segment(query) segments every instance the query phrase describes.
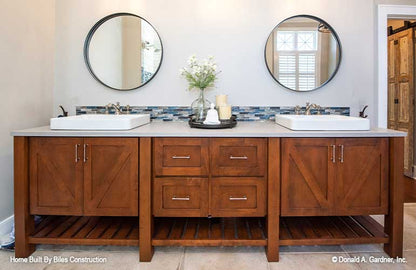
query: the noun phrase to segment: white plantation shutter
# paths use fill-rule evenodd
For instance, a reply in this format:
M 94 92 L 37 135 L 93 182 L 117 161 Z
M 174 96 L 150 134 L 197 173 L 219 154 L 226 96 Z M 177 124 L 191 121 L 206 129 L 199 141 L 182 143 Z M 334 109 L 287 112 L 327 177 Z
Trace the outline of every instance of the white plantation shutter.
M 278 65 L 279 75 L 278 77 L 280 82 L 287 87 L 295 89 L 296 87 L 296 56 L 294 55 L 280 55 Z
M 278 59 L 277 63 L 278 78 L 280 83 L 291 89 L 297 89 L 303 91 L 312 89 L 316 87 L 316 76 L 317 71 L 316 67 L 317 63 L 317 37 L 315 31 L 277 31 L 276 50 Z
M 299 53 L 298 58 L 299 63 L 298 64 L 298 89 L 302 91 L 309 90 L 315 88 L 316 84 L 316 54 L 305 53 L 303 54 Z

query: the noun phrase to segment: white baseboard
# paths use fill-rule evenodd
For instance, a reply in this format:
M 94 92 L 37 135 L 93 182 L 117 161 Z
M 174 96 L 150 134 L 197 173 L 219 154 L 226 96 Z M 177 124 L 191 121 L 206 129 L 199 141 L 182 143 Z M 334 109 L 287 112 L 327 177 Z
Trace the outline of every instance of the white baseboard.
M 14 222 L 14 215 L 11 216 L 1 221 L 0 222 L 0 236 L 1 236 L 9 234 L 12 230 Z

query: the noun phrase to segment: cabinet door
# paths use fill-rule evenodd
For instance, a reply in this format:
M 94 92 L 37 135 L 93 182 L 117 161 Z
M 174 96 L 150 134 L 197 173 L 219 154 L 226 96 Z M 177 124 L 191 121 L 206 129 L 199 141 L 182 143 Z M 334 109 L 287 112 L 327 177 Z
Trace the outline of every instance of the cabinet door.
M 304 215 L 319 216 L 329 215 L 333 213 L 334 195 L 334 186 L 335 170 L 336 166 L 334 153 L 335 139 L 307 138 L 287 138 L 282 140 L 282 156 L 281 163 L 282 167 L 281 192 L 281 214 L 287 216 L 300 216 Z
M 337 215 L 388 214 L 388 196 L 388 138 L 349 138 L 345 139 L 336 139 L 337 148 L 337 190 Z
M 80 138 L 56 138 L 34 137 L 29 140 L 30 148 L 30 210 L 31 214 L 46 215 L 82 215 L 82 205 L 83 189 L 82 185 L 83 179 L 83 165 L 80 159 L 81 151 L 81 146 L 84 141 Z
M 106 216 L 138 216 L 138 138 L 85 138 L 83 149 L 85 153 L 84 161 L 85 165 L 84 170 L 84 211 L 85 215 L 93 216 L 97 215 Z

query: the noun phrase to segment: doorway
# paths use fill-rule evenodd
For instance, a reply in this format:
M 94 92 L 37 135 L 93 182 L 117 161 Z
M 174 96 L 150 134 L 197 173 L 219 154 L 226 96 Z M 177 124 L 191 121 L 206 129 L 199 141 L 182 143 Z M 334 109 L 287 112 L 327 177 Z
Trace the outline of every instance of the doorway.
M 388 26 L 387 31 L 388 35 L 387 42 L 388 65 L 387 70 L 388 78 L 388 95 L 387 128 L 407 132 L 407 137 L 405 137 L 404 156 L 404 174 L 409 177 L 414 177 L 414 134 L 415 104 L 414 100 L 415 96 L 415 46 L 414 39 L 416 31 L 416 20 L 388 19 L 387 24 Z

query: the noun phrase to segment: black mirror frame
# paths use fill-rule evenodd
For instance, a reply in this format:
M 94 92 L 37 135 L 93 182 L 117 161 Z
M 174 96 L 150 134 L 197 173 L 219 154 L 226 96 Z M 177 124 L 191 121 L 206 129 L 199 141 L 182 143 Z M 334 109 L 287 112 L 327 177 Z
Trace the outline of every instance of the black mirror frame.
M 109 88 L 114 90 L 121 91 L 129 91 L 137 89 L 142 87 L 151 81 L 156 75 L 160 69 L 163 61 L 163 57 L 164 51 L 162 41 L 159 34 L 155 28 L 152 24 L 142 17 L 131 13 L 115 13 L 105 17 L 101 19 L 92 27 L 87 36 L 84 43 L 84 61 L 90 73 L 96 81 Z M 114 18 L 123 16 L 131 16 L 139 18 L 143 20 L 149 24 L 153 28 L 157 35 L 160 41 L 161 47 L 161 57 L 159 65 L 157 69 L 153 75 L 149 80 L 135 88 L 125 89 L 116 88 L 108 85 L 98 78 L 98 77 L 94 72 L 91 66 L 89 59 L 89 48 L 91 40 L 93 36 L 99 27 L 107 21 Z
M 306 93 L 314 91 L 319 89 L 323 87 L 327 84 L 334 78 L 338 71 L 340 67 L 342 60 L 342 47 L 341 42 L 338 35 L 334 29 L 327 22 L 320 18 L 312 15 L 301 14 L 303 15 L 297 15 L 286 18 L 274 27 L 266 40 L 266 42 L 264 52 L 264 58 L 267 69 L 271 76 L 278 84 L 284 88 L 295 92 Z M 310 90 L 306 91 L 302 91 L 294 89 L 292 89 L 286 86 L 279 82 L 279 80 L 274 76 L 267 63 L 267 59 L 266 55 L 267 49 L 267 42 L 275 29 L 284 22 L 288 20 L 293 18 L 297 18 L 298 17 L 304 17 L 315 20 L 326 25 L 330 29 L 336 40 L 339 47 L 339 60 L 335 69 L 331 76 L 321 85 L 320 86 Z

